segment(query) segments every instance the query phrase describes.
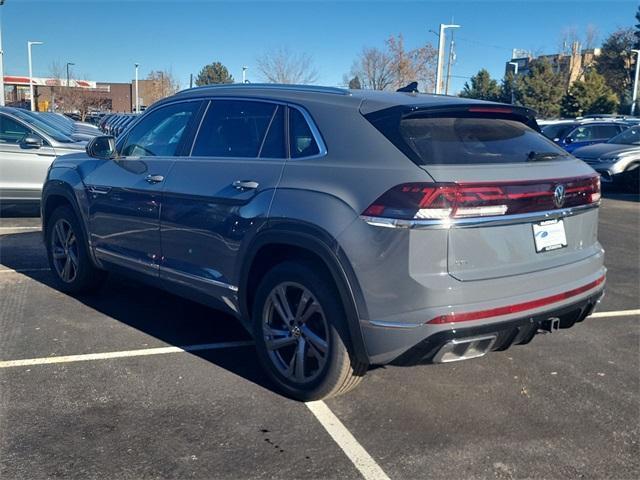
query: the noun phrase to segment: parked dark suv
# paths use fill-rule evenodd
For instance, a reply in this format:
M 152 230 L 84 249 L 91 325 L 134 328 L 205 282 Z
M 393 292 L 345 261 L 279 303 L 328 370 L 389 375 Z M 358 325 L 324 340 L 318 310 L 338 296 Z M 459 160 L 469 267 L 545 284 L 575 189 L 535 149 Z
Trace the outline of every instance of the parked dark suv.
M 98 287 L 106 271 L 123 271 L 176 293 L 232 313 L 253 333 L 262 365 L 284 393 L 299 399 L 317 399 L 345 392 L 357 384 L 371 365 L 460 361 L 530 341 L 537 332 L 569 327 L 589 315 L 602 294 L 605 277 L 603 251 L 596 237 L 600 196 L 599 176 L 586 164 L 574 158 L 539 133 L 532 112 L 524 108 L 452 97 L 294 86 L 234 85 L 191 89 L 155 104 L 115 139 L 99 136 L 88 145 L 86 153 L 57 158 L 50 171 L 43 191 L 43 228 L 51 266 L 61 290 L 74 293 Z

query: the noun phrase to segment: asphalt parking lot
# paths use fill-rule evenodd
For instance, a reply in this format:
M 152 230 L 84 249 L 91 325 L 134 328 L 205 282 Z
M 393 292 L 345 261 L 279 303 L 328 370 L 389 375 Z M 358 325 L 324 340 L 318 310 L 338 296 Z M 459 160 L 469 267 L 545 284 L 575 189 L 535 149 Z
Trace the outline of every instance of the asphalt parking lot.
M 260 369 L 249 337 L 231 317 L 120 277 L 111 277 L 98 296 L 72 298 L 53 289 L 39 230 L 39 219 L 8 208 L 0 219 L 0 478 L 363 478 L 631 478 L 640 476 L 640 317 L 637 313 L 613 316 L 602 313 L 639 309 L 640 204 L 636 195 L 610 194 L 601 208 L 600 239 L 607 252 L 608 286 L 597 317 L 557 334 L 539 336 L 530 344 L 458 364 L 404 368 L 394 367 L 374 370 L 356 391 L 324 403 L 306 405 L 279 396 Z

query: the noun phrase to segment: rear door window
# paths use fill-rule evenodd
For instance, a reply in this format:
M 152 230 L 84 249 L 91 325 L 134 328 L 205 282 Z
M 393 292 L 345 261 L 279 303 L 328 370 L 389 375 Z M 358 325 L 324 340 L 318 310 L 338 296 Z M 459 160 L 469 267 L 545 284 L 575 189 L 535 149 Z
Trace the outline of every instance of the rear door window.
M 251 158 L 258 158 L 261 153 L 270 158 L 279 157 L 284 158 L 284 134 L 280 135 L 278 131 L 283 132 L 283 120 L 282 107 L 272 103 L 238 100 L 213 100 L 209 106 L 198 132 L 192 151 L 191 156 Z
M 391 141 L 405 143 L 398 148 L 408 153 L 415 162 L 422 165 L 435 164 L 474 164 L 519 163 L 530 161 L 534 159 L 569 158 L 565 152 L 544 136 L 518 121 L 500 118 L 454 117 L 410 117 L 400 119 L 399 136 L 392 133 L 386 135 Z
M 600 125 L 594 127 L 594 138 L 601 139 L 607 139 L 611 138 L 619 133 L 621 131 L 617 125 Z

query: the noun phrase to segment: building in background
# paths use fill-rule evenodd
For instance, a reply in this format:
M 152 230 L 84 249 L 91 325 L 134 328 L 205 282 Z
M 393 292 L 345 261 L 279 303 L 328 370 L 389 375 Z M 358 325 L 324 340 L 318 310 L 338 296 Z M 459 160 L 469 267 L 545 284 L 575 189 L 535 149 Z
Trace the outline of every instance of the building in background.
M 70 79 L 68 86 L 66 79 L 33 77 L 34 91 L 36 99 L 36 107 L 38 111 L 54 111 L 75 112 L 79 110 L 130 113 L 135 102 L 133 96 L 133 85 L 129 83 L 119 83 L 99 82 L 84 80 Z M 6 75 L 4 79 L 6 105 L 29 108 L 30 100 L 29 77 Z
M 597 57 L 601 54 L 601 50 L 598 48 L 582 50 L 579 42 L 573 42 L 570 52 L 535 56 L 530 52 L 518 49 L 514 49 L 512 53 L 512 58 L 506 64 L 505 69 L 505 73 L 514 71 L 514 63 L 518 65 L 517 72 L 517 76 L 524 76 L 528 74 L 532 63 L 538 60 L 546 59 L 552 65 L 556 72 L 562 75 L 566 83 L 564 86 L 566 90 L 577 80 L 582 78 L 587 68 L 593 65 Z

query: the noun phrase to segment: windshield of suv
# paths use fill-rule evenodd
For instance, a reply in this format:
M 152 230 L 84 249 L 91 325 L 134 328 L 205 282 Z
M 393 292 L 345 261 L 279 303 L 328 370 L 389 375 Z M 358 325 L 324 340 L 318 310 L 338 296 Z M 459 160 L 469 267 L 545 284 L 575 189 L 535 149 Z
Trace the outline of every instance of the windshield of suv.
M 553 140 L 557 138 L 561 138 L 574 128 L 575 124 L 573 123 L 560 123 L 554 124 L 547 125 L 541 128 L 542 133 L 548 138 Z
M 607 141 L 607 143 L 612 144 L 635 145 L 640 145 L 640 126 L 638 127 L 632 127 L 622 132 L 616 136 Z
M 400 134 L 406 143 L 417 155 L 421 164 L 469 164 L 512 163 L 569 158 L 568 154 L 548 139 L 519 121 L 500 118 L 438 117 L 419 117 L 417 118 L 405 118 L 400 121 Z
M 31 125 L 36 127 L 56 141 L 62 143 L 75 143 L 75 141 L 57 129 L 51 126 L 39 119 L 31 116 L 25 112 L 21 112 L 18 108 L 11 113 Z

